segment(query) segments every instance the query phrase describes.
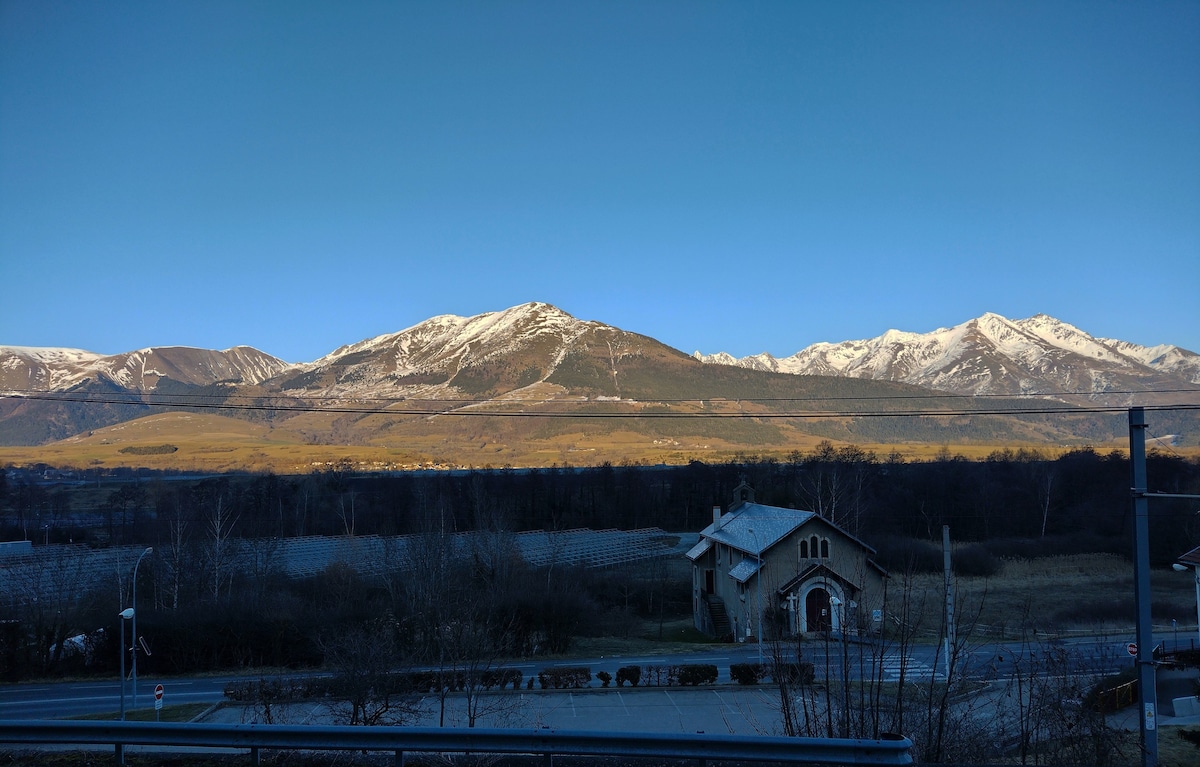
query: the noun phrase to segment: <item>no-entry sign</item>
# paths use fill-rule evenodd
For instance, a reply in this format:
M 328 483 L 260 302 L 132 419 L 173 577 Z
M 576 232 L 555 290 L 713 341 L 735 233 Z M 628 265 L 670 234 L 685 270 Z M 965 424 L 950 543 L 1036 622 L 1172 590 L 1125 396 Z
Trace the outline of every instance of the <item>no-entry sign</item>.
M 155 710 L 161 710 L 163 704 L 164 688 L 162 684 L 157 684 L 154 691 L 155 705 Z
M 1136 643 L 1128 643 L 1127 646 L 1127 652 L 1132 656 L 1136 656 L 1138 651 L 1138 647 Z

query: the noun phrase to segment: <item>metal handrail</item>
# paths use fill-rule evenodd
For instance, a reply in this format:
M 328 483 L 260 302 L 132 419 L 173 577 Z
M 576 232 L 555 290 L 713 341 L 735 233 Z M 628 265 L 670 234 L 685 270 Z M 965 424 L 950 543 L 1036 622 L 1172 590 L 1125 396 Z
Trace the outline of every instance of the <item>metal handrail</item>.
M 114 746 L 119 760 L 126 746 L 172 746 L 249 749 L 256 763 L 259 749 L 352 750 L 395 752 L 399 764 L 404 752 L 456 752 L 555 755 L 602 755 L 709 760 L 785 761 L 803 764 L 912 765 L 911 740 L 898 736 L 894 739 L 833 739 L 703 734 L 623 733 L 510 729 L 271 725 L 42 720 L 38 721 L 0 721 L 0 744 L 105 744 Z

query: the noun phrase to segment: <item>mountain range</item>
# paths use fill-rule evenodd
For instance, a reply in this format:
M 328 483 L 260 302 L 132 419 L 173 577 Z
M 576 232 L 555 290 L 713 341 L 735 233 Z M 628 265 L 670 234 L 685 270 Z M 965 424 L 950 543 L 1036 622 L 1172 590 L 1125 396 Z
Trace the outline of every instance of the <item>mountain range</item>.
M 1090 397 L 1116 391 L 1160 389 L 1200 384 L 1200 355 L 1173 345 L 1146 347 L 1123 341 L 1094 337 L 1071 325 L 1044 314 L 1014 321 L 991 312 L 956 326 L 923 333 L 890 330 L 873 339 L 813 344 L 790 356 L 777 359 L 767 352 L 738 359 L 724 352 L 708 355 L 697 352 L 692 355 L 704 362 L 803 375 L 845 376 L 902 382 L 955 394 L 1082 396 Z
M 1096 337 L 1045 315 L 1014 321 L 990 313 L 955 327 L 922 334 L 891 330 L 875 339 L 813 345 L 789 357 L 685 354 L 651 338 L 599 322 L 579 320 L 549 304 L 531 303 L 473 317 L 437 316 L 401 331 L 345 345 L 310 363 L 289 363 L 247 346 L 218 351 L 180 347 L 151 348 L 109 356 L 79 350 L 0 346 L 0 444 L 31 446 L 67 439 L 120 440 L 96 430 L 182 410 L 261 424 L 275 440 L 337 445 L 422 445 L 446 457 L 471 445 L 503 459 L 542 445 L 561 457 L 566 450 L 606 454 L 598 445 L 627 440 L 670 445 L 684 456 L 718 446 L 727 451 L 794 447 L 816 438 L 879 442 L 1097 442 L 1121 434 L 1112 416 L 1070 412 L 1034 417 L 1019 414 L 1050 397 L 1068 405 L 1098 403 L 1122 405 L 1200 399 L 1200 355 L 1174 346 L 1147 347 Z M 1185 415 L 1172 425 L 1188 444 L 1200 432 Z M 990 395 L 979 415 L 972 414 L 960 395 Z M 955 412 L 942 418 L 907 418 L 902 415 L 933 407 Z

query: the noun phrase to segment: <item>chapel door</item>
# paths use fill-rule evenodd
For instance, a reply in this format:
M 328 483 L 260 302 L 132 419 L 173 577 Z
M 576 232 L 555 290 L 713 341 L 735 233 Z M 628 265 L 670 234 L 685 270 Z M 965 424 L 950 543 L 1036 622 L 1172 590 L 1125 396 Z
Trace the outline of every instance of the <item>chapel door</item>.
M 821 588 L 815 588 L 807 594 L 805 607 L 806 613 L 806 630 L 810 632 L 827 631 L 831 629 L 830 600 L 828 592 Z

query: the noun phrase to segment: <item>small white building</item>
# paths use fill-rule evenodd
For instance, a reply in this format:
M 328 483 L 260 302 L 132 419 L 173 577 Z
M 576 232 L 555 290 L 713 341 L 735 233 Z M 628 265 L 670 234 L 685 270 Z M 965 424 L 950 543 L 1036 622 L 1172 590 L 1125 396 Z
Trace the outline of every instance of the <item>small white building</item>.
M 761 637 L 763 624 L 768 627 L 768 639 L 773 635 L 829 631 L 848 632 L 877 628 L 883 606 L 885 570 L 872 560 L 876 550 L 814 512 L 756 504 L 752 489 L 744 482 L 735 489 L 735 498 L 726 514 L 719 505 L 713 508 L 713 522 L 700 533 L 700 540 L 687 554 L 693 565 L 693 608 L 695 628 L 711 636 L 739 641 Z

